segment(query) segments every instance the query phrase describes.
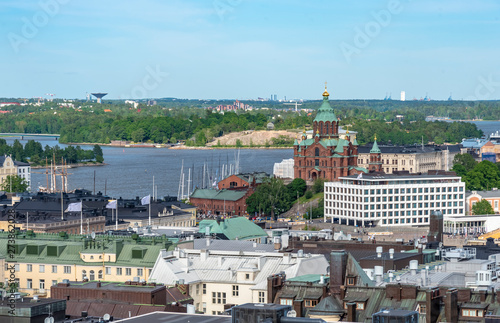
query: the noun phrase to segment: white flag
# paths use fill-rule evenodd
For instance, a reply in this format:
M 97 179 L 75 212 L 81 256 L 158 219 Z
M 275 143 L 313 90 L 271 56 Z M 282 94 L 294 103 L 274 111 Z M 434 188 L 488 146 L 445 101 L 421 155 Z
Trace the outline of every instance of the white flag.
M 109 200 L 106 206 L 106 208 L 113 209 L 117 209 L 117 200 Z
M 81 212 L 82 210 L 82 202 L 78 202 L 76 203 L 70 203 L 65 211 L 66 212 Z
M 149 205 L 150 203 L 151 196 L 149 195 L 146 196 L 141 199 L 141 205 Z
M 361 173 L 357 176 L 357 180 L 363 179 L 362 178 L 362 173 Z

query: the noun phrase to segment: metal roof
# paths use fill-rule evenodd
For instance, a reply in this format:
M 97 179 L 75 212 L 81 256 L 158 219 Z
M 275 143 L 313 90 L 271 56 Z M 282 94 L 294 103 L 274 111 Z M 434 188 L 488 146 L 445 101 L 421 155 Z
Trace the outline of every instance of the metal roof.
M 222 189 L 224 190 L 206 189 L 195 189 L 195 191 L 191 194 L 190 198 L 210 199 L 217 200 L 237 201 L 242 198 L 247 194 L 247 190 L 228 190 Z
M 226 236 L 228 240 L 247 240 L 262 237 L 268 237 L 267 233 L 261 228 L 257 225 L 244 217 L 236 217 L 232 218 L 228 218 L 220 221 L 207 219 L 200 221 L 199 226 L 199 233 L 205 233 L 208 226 L 209 230 L 209 234 L 222 234 Z

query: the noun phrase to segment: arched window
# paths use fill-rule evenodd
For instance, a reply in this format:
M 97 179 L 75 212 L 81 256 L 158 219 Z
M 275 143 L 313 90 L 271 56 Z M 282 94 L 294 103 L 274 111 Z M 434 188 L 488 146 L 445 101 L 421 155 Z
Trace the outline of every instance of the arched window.
M 326 130 L 326 134 L 329 134 L 329 127 L 328 123 L 325 124 Z
M 334 161 L 334 167 L 336 167 L 336 161 Z
M 319 156 L 319 148 L 315 148 L 315 156 Z
M 95 280 L 95 274 L 93 270 L 91 270 L 89 274 L 90 277 L 89 278 L 90 282 L 91 281 Z
M 99 270 L 98 273 L 98 279 L 103 279 L 103 274 L 102 270 Z
M 323 122 L 320 122 L 320 134 L 323 134 Z
M 82 270 L 82 280 L 85 280 L 87 278 L 86 271 L 87 270 Z

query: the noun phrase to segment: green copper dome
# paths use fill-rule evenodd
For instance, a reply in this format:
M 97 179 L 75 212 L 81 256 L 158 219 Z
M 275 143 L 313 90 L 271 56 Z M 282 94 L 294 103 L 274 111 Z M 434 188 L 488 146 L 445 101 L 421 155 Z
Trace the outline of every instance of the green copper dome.
M 328 94 L 325 89 L 325 93 L 323 94 L 323 101 L 320 107 L 314 120 L 314 122 L 332 122 L 337 121 L 337 118 L 332 107 L 331 107 L 328 99 L 328 95 L 324 95 Z

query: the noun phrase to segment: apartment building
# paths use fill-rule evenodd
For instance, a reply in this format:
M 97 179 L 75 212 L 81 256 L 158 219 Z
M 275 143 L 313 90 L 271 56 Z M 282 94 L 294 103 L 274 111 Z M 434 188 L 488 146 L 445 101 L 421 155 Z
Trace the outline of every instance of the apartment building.
M 76 235 L 67 235 L 64 231 L 60 234 L 28 233 L 16 233 L 14 239 L 9 238 L 7 232 L 0 232 L 0 254 L 6 255 L 6 259 L 0 259 L 1 272 L 4 281 L 11 278 L 10 266 L 15 266 L 15 279 L 21 292 L 25 292 L 32 296 L 50 297 L 50 287 L 67 279 L 73 281 L 89 281 L 104 280 L 118 282 L 141 280 L 147 281 L 150 273 L 161 250 L 167 248 L 173 248 L 171 241 L 163 237 L 128 237 L 98 236 L 94 239 L 88 236 Z

